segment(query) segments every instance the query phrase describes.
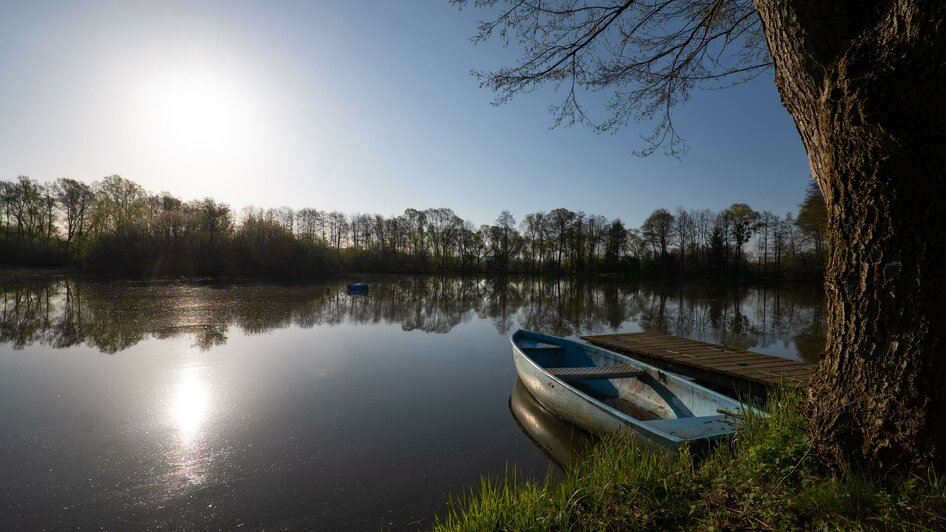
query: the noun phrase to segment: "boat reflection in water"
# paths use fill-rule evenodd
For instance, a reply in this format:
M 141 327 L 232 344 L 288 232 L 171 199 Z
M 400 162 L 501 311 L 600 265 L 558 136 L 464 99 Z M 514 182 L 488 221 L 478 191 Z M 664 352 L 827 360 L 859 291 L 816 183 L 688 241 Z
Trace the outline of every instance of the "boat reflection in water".
M 581 461 L 593 441 L 592 436 L 572 424 L 557 417 L 540 404 L 530 393 L 517 377 L 510 397 L 509 408 L 518 425 L 534 444 L 554 463 L 565 472 Z

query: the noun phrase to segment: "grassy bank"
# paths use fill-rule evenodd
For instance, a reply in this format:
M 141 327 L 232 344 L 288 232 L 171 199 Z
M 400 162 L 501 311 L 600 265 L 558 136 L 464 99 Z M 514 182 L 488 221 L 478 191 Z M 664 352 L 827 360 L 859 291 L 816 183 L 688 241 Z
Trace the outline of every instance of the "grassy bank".
M 435 527 L 439 530 L 639 530 L 695 528 L 700 529 L 911 529 L 946 530 L 946 479 L 931 471 L 916 473 L 893 472 L 882 476 L 853 470 L 832 477 L 820 468 L 810 451 L 807 422 L 801 398 L 797 394 L 779 393 L 773 402 L 770 419 L 753 418 L 746 429 L 727 444 L 718 446 L 708 457 L 698 461 L 684 451 L 676 461 L 638 449 L 625 437 L 609 437 L 595 446 L 586 460 L 562 481 L 522 482 L 513 473 L 502 479 L 486 479 L 466 497 L 454 501 L 445 516 Z

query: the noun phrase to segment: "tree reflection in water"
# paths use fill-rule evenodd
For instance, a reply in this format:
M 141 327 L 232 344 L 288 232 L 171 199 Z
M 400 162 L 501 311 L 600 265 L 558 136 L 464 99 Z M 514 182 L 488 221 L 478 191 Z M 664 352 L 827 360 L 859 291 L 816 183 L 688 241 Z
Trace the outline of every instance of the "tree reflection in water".
M 819 285 L 751 285 L 710 282 L 664 283 L 645 280 L 525 277 L 496 278 L 484 277 L 389 276 L 373 279 L 368 297 L 351 296 L 345 292 L 345 283 L 299 286 L 267 285 L 214 285 L 168 282 L 95 281 L 65 277 L 0 281 L 0 343 L 17 349 L 35 343 L 61 348 L 84 344 L 106 353 L 116 353 L 149 337 L 166 338 L 189 334 L 202 351 L 225 343 L 231 326 L 253 335 L 295 325 L 304 328 L 345 323 L 360 324 L 398 324 L 405 330 L 444 334 L 475 317 L 488 319 L 500 334 L 508 334 L 517 326 L 563 336 L 639 330 L 661 332 L 814 361 L 823 347 L 826 321 L 823 309 L 823 291 Z

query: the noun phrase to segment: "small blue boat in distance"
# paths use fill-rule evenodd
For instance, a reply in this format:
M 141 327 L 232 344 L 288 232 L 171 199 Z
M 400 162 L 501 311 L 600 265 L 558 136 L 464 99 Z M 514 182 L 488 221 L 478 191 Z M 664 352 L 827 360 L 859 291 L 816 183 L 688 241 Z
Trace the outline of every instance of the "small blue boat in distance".
M 699 385 L 684 377 L 664 371 L 624 355 L 579 342 L 520 329 L 511 338 L 514 361 L 520 379 L 528 391 L 554 414 L 593 434 L 627 431 L 644 447 L 674 452 L 686 442 L 695 453 L 706 451 L 714 441 L 729 437 L 742 427 L 750 408 L 745 404 Z
M 365 283 L 352 283 L 347 285 L 347 292 L 354 293 L 363 294 L 368 293 L 369 285 Z

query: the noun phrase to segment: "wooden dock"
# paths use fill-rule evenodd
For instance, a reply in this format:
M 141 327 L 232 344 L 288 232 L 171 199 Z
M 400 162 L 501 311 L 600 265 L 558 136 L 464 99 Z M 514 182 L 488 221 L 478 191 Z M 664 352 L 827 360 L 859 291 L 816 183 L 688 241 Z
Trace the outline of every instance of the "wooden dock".
M 583 340 L 610 350 L 623 353 L 665 370 L 690 376 L 703 383 L 724 392 L 746 394 L 764 400 L 768 388 L 781 382 L 796 388 L 807 388 L 811 364 L 665 334 L 641 332 L 635 333 L 583 336 Z

